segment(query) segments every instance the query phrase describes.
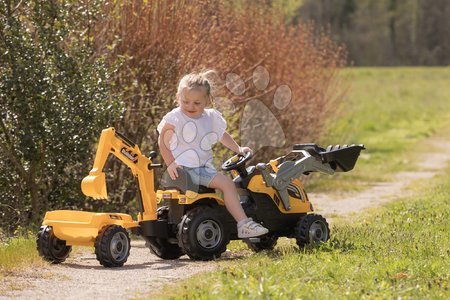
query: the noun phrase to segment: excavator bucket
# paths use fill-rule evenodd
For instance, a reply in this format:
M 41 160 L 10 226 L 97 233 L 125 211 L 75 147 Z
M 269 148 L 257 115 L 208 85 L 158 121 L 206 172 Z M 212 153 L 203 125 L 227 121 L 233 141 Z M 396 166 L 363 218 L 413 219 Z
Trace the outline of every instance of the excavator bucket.
M 86 196 L 91 197 L 95 199 L 107 199 L 106 179 L 105 174 L 106 173 L 101 172 L 96 174 L 95 175 L 91 174 L 87 176 L 82 180 L 81 187 L 82 191 Z

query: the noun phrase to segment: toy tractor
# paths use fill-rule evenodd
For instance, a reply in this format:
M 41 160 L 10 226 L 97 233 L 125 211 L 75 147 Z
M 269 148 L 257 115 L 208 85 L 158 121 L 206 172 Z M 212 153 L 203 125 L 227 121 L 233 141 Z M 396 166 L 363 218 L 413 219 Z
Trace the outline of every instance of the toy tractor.
M 129 230 L 141 236 L 153 254 L 163 259 L 176 259 L 185 254 L 195 260 L 210 260 L 218 258 L 225 251 L 229 240 L 238 240 L 236 222 L 225 208 L 223 199 L 210 188 L 194 185 L 187 173 L 180 169 L 178 178 L 174 181 L 167 177 L 162 180 L 162 190 L 154 191 L 154 168 L 162 166 L 152 162 L 157 155 L 153 150 L 148 157 L 144 156 L 136 145 L 113 128 L 109 128 L 102 131 L 93 167 L 88 176 L 83 179 L 81 186 L 84 194 L 97 199 L 107 199 L 105 175 L 102 170 L 109 155 L 114 155 L 131 169 L 139 188 L 137 194 L 140 205 L 140 212 L 135 221 L 129 214 L 115 213 L 101 213 L 78 211 L 60 210 L 47 212 L 37 237 L 37 249 L 44 259 L 53 263 L 61 263 L 68 257 L 72 245 L 94 246 L 97 260 L 105 267 L 114 267 L 123 266 L 129 256 L 130 246 Z M 268 228 L 270 232 L 264 236 L 244 240 L 252 250 L 257 251 L 273 249 L 279 237 L 295 238 L 299 248 L 311 243 L 326 242 L 330 235 L 328 223 L 322 216 L 313 213 L 313 208 L 298 176 L 318 171 L 330 174 L 337 172 L 346 172 L 353 169 L 361 150 L 365 149 L 363 145 L 337 146 L 324 149 L 314 144 L 299 144 L 294 146 L 291 152 L 268 163 L 260 163 L 255 166 L 245 167 L 246 162 L 251 158 L 251 154 L 233 156 L 222 165 L 223 171 L 230 171 L 239 193 L 241 203 L 247 215 Z

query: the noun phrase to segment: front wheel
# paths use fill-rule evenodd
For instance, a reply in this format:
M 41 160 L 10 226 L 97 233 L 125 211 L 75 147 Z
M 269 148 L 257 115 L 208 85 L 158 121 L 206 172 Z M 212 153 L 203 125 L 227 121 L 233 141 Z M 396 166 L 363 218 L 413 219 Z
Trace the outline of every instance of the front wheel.
M 324 243 L 328 241 L 330 234 L 328 223 L 326 221 L 321 215 L 313 214 L 308 214 L 299 221 L 296 226 L 295 230 L 295 234 L 297 245 L 301 248 L 305 247 L 308 244 L 317 244 L 322 242 Z
M 54 234 L 52 226 L 41 226 L 37 236 L 36 244 L 37 242 L 37 248 L 39 255 L 49 262 L 56 264 L 64 262 L 69 255 L 72 249 L 72 246 L 67 246 L 65 241 L 58 239 Z
M 95 243 L 95 252 L 97 260 L 105 267 L 121 267 L 126 262 L 130 252 L 130 239 L 127 230 L 120 226 L 116 225 L 111 225 L 103 228 L 100 233 L 97 237 Z
M 201 206 L 190 210 L 183 218 L 179 228 L 179 243 L 183 250 L 191 259 L 200 260 L 212 260 L 220 257 L 222 253 L 226 251 L 226 247 L 229 241 L 229 236 L 223 221 L 222 217 L 218 211 L 208 207 Z

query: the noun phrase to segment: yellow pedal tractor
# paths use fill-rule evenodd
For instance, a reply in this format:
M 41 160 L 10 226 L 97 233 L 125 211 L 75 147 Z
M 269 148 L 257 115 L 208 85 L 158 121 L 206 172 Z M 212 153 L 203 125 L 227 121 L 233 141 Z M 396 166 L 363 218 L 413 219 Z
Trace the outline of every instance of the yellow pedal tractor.
M 38 234 L 37 247 L 39 253 L 45 260 L 55 263 L 61 263 L 68 257 L 72 245 L 94 246 L 97 260 L 105 267 L 117 267 L 125 264 L 130 252 L 130 241 L 128 230 L 140 235 L 154 254 L 163 259 L 176 259 L 185 254 L 196 260 L 210 260 L 220 257 L 225 250 L 229 241 L 238 239 L 235 221 L 225 208 L 223 199 L 216 194 L 214 189 L 194 185 L 187 173 L 180 169 L 178 180 L 172 180 L 167 176 L 160 182 L 164 189 L 154 192 L 154 168 L 162 166 L 152 162 L 157 155 L 153 150 L 148 157 L 144 156 L 136 145 L 113 128 L 109 128 L 102 131 L 93 167 L 88 176 L 83 179 L 81 186 L 84 194 L 97 199 L 107 199 L 105 175 L 102 170 L 109 155 L 114 155 L 131 169 L 138 185 L 138 197 L 140 205 L 140 212 L 135 221 L 129 214 L 115 213 L 101 213 L 78 211 L 60 210 L 47 212 Z M 239 193 L 241 203 L 247 215 L 268 228 L 269 233 L 261 237 L 244 240 L 253 251 L 273 249 L 279 237 L 295 238 L 299 248 L 309 243 L 326 242 L 330 236 L 328 224 L 322 216 L 312 213 L 313 209 L 302 184 L 298 178 L 302 174 L 318 171 L 330 174 L 337 172 L 345 172 L 353 169 L 361 150 L 365 149 L 363 145 L 329 146 L 326 150 L 314 144 L 298 144 L 286 155 L 273 160 L 268 163 L 260 163 L 255 166 L 246 167 L 245 163 L 250 159 L 250 154 L 233 156 L 221 166 L 224 171 L 230 171 Z M 163 202 L 167 204 L 158 208 L 158 204 Z

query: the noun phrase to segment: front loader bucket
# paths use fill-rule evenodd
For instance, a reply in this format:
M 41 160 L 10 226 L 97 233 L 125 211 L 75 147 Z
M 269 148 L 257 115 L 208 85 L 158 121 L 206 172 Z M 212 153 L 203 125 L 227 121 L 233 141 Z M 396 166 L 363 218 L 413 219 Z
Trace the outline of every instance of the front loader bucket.
M 330 145 L 325 149 L 320 147 L 315 144 L 296 144 L 293 148 L 294 151 L 299 150 L 304 150 L 308 152 L 317 159 L 325 163 L 329 163 L 332 169 L 338 172 L 347 172 L 353 169 L 359 156 L 361 151 L 365 149 L 364 144 L 356 145 L 343 145 L 342 147 L 338 145 L 334 146 Z
M 330 148 L 331 150 L 321 153 L 322 161 L 330 163 L 331 167 L 338 172 L 345 172 L 349 171 L 353 169 L 359 156 L 361 151 L 365 149 L 364 145 L 357 145 L 345 146 L 341 147 L 339 145 Z
M 89 175 L 85 177 L 82 181 L 81 186 L 82 191 L 86 196 L 91 197 L 95 199 L 107 199 L 106 179 L 105 174 L 106 173 L 101 172 L 94 175 Z

